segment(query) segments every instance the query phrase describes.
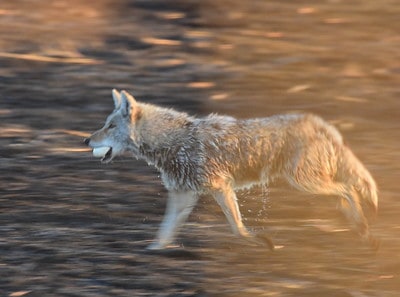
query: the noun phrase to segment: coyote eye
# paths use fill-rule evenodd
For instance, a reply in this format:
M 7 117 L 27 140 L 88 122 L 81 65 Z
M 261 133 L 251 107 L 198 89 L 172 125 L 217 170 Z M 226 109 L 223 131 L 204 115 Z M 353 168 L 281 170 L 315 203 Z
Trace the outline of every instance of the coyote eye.
M 107 128 L 110 129 L 112 129 L 116 127 L 117 126 L 113 123 L 110 123 Z

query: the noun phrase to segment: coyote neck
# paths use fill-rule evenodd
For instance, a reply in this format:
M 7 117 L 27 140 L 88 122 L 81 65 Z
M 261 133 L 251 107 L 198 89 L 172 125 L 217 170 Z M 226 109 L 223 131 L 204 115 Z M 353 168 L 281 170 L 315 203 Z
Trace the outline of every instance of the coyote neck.
M 140 140 L 138 144 L 140 156 L 148 162 L 155 165 L 159 169 L 163 168 L 163 164 L 171 153 L 172 154 L 179 149 L 183 141 L 187 138 L 188 132 L 194 120 L 185 113 L 179 112 L 169 109 L 162 108 L 150 105 L 142 105 L 143 117 L 138 124 L 137 131 Z

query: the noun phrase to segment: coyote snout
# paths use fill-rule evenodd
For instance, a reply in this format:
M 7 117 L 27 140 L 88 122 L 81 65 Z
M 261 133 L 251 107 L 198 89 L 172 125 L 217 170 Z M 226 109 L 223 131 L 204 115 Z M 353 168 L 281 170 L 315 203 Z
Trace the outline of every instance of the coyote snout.
M 282 178 L 297 189 L 318 195 L 335 195 L 339 197 L 340 207 L 354 228 L 362 238 L 376 245 L 376 242 L 370 234 L 367 220 L 362 209 L 365 203 L 376 211 L 378 206 L 377 188 L 374 180 L 368 171 L 344 143 L 338 130 L 317 116 L 306 114 L 277 115 L 272 117 L 240 120 L 231 117 L 212 114 L 204 118 L 196 118 L 174 110 L 137 102 L 129 93 L 113 90 L 112 94 L 114 101 L 115 109 L 107 118 L 104 126 L 83 142 L 93 148 L 94 155 L 102 158 L 102 162 L 108 163 L 115 157 L 125 152 L 129 152 L 153 165 L 160 171 L 163 182 L 168 191 L 168 199 L 166 212 L 155 242 L 148 248 L 159 249 L 167 247 L 174 239 L 178 229 L 188 217 L 201 194 L 207 193 L 213 196 L 222 209 L 234 233 L 256 243 L 266 243 L 272 250 L 273 246 L 271 241 L 249 232 L 243 223 L 236 196 L 234 190 L 258 184 L 264 184 L 278 177 Z
M 101 157 L 101 161 L 104 163 L 106 163 L 110 162 L 113 158 L 113 148 L 108 146 L 95 146 L 95 145 L 91 143 L 91 138 L 87 138 L 83 140 L 85 144 L 92 147 L 93 149 L 93 155 L 96 157 Z

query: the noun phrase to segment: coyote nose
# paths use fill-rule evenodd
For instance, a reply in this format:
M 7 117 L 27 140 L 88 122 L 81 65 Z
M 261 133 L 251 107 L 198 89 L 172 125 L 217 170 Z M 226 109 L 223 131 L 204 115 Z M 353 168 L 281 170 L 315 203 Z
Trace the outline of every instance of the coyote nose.
M 84 144 L 89 145 L 90 141 L 90 138 L 85 138 L 84 140 Z

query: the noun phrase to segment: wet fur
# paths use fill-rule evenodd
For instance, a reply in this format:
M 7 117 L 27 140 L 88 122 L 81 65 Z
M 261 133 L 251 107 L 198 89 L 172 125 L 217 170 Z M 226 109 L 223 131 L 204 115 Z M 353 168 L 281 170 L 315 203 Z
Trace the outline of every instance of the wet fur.
M 300 190 L 316 194 L 336 195 L 342 198 L 339 205 L 357 232 L 367 241 L 374 241 L 369 232 L 368 224 L 361 205 L 365 202 L 377 211 L 378 203 L 376 184 L 368 171 L 343 142 L 341 134 L 332 126 L 317 116 L 306 114 L 292 114 L 253 119 L 239 120 L 232 117 L 213 114 L 203 118 L 196 118 L 184 113 L 154 105 L 137 102 L 129 93 L 113 91 L 115 110 L 107 119 L 105 126 L 90 137 L 86 142 L 90 147 L 112 146 L 112 153 L 106 162 L 110 162 L 114 157 L 127 151 L 155 166 L 160 171 L 163 182 L 168 191 L 168 199 L 166 212 L 155 242 L 148 248 L 153 249 L 163 249 L 173 242 L 178 228 L 185 221 L 195 205 L 200 194 L 207 193 L 212 195 L 221 207 L 234 233 L 257 243 L 265 243 L 273 249 L 272 242 L 249 232 L 243 224 L 234 190 L 258 184 L 263 184 L 277 177 L 287 180 L 289 184 Z

